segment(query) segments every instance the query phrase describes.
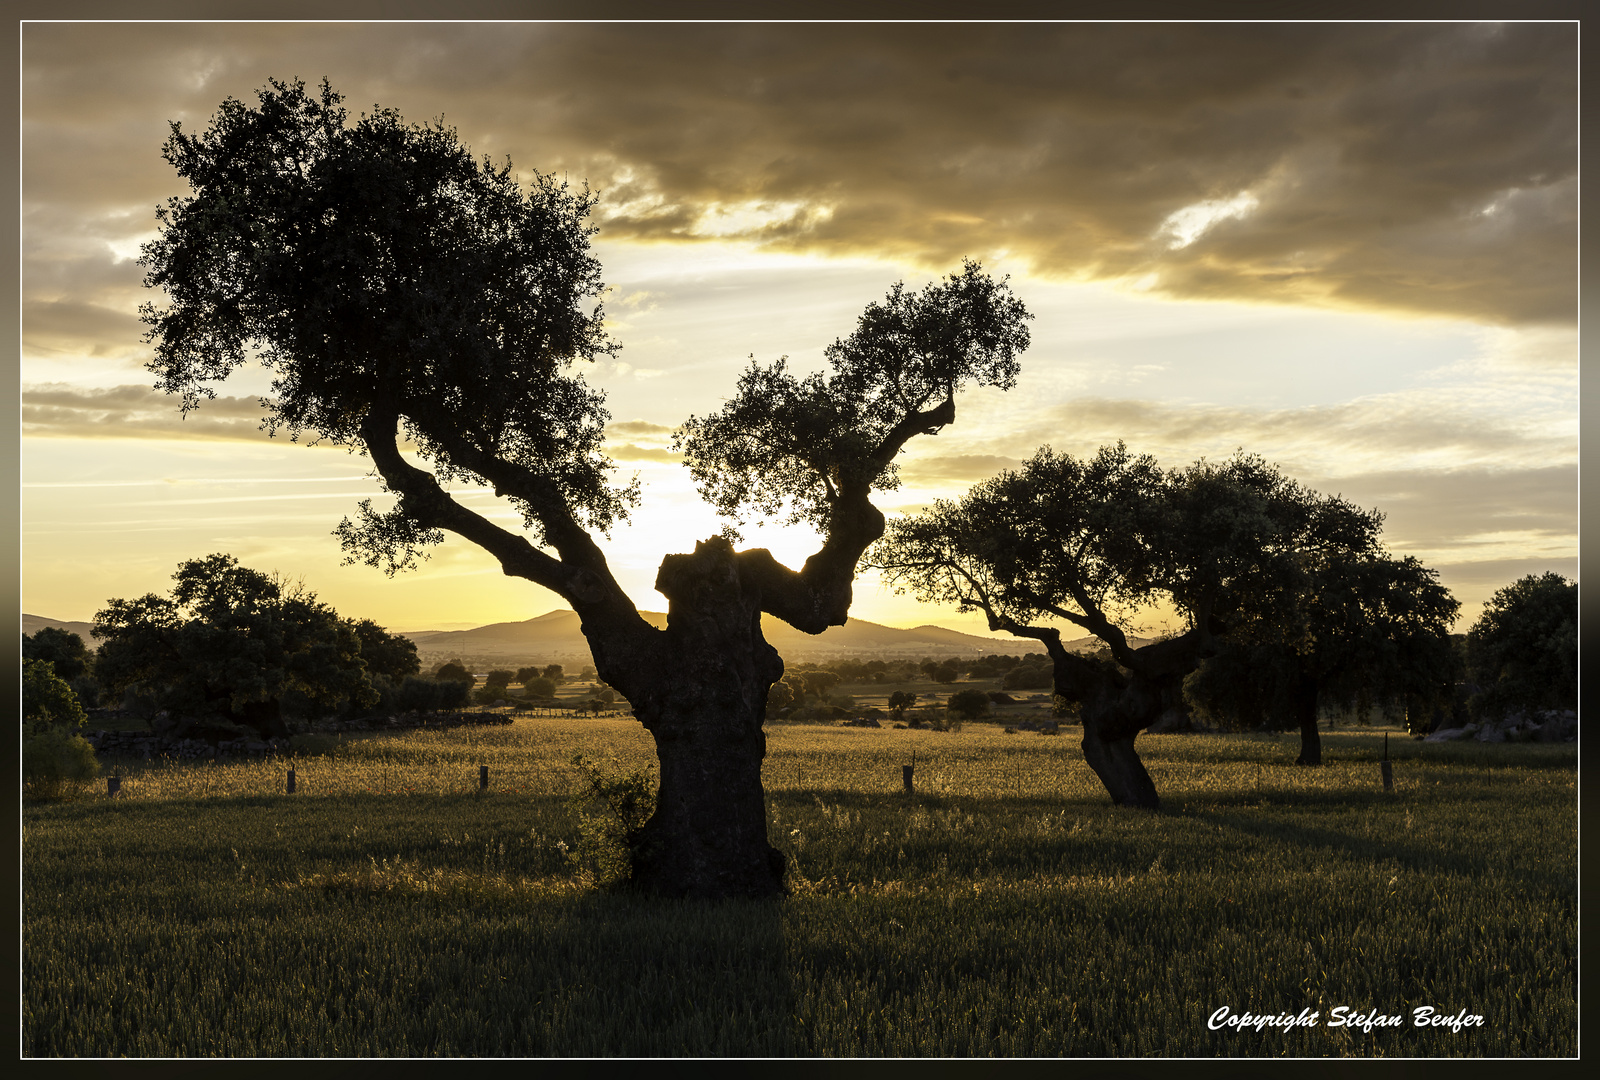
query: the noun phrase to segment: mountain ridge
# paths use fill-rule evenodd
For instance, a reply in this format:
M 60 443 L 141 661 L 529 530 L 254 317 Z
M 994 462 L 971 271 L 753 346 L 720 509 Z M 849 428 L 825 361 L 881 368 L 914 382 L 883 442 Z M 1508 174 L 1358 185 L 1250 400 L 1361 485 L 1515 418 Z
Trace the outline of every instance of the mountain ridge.
M 818 635 L 808 635 L 771 616 L 763 615 L 761 632 L 786 660 L 849 656 L 1021 654 L 1041 649 L 1038 643 L 1028 639 L 975 635 L 930 623 L 911 628 L 897 628 L 853 618 Z M 520 657 L 524 659 L 575 659 L 593 663 L 587 642 L 581 633 L 579 616 L 571 609 L 555 609 L 527 620 L 494 623 L 466 630 L 423 630 L 398 633 L 415 644 L 420 654 L 457 654 L 486 657 Z M 48 625 L 78 633 L 92 650 L 97 643 L 91 636 L 92 623 L 56 620 L 25 613 L 22 617 L 22 633 L 31 634 Z M 1072 651 L 1088 651 L 1100 647 L 1097 639 L 1087 636 L 1064 642 Z M 640 611 L 641 616 L 654 627 L 665 628 L 665 612 Z M 1135 647 L 1146 643 L 1144 639 L 1130 638 Z

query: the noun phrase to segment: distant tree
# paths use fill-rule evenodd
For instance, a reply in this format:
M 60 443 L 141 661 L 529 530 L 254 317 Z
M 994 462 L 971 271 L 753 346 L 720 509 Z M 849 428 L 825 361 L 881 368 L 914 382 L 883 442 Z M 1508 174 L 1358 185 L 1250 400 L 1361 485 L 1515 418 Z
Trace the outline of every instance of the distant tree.
M 769 842 L 761 777 L 763 708 L 783 663 L 759 631 L 763 612 L 814 635 L 846 621 L 859 557 L 885 527 L 871 495 L 898 485 L 897 458 L 910 441 L 954 422 L 956 393 L 971 384 L 1010 388 L 1028 339 L 1024 306 L 975 264 L 915 294 L 896 284 L 883 303 L 868 306 L 852 335 L 823 349 L 830 371 L 795 377 L 784 361 L 749 367 L 721 411 L 683 423 L 676 444 L 701 494 L 731 525 L 690 552 L 664 558 L 655 582 L 670 604 L 666 630 L 650 625 L 616 580 L 596 539 L 626 518 L 638 500 L 638 484 L 613 485 L 603 446 L 608 411 L 574 366 L 616 352 L 606 333 L 599 262 L 589 253 L 591 196 L 535 172 L 524 189 L 510 167 L 478 162 L 443 123 L 408 126 L 394 110 L 378 109 L 352 123 L 326 81 L 317 95 L 273 79 L 253 107 L 229 98 L 198 135 L 175 125 L 162 153 L 194 191 L 159 210 L 160 234 L 143 249 L 147 285 L 167 291 L 168 307 L 144 307 L 159 385 L 193 409 L 228 375 L 258 355 L 274 375 L 267 426 L 367 454 L 396 505 L 382 512 L 367 504 L 337 531 L 350 558 L 392 573 L 413 566 L 450 531 L 487 550 L 506 572 L 554 591 L 577 611 L 599 673 L 625 695 L 657 742 L 661 789 L 654 816 L 634 837 L 634 884 L 674 896 L 768 896 L 782 892 L 783 857 Z M 797 572 L 764 549 L 735 551 L 736 525 L 750 511 L 816 527 L 821 546 Z M 527 533 L 512 531 L 453 497 L 448 488 L 475 483 L 510 501 Z
M 1006 690 L 1032 690 L 1053 688 L 1055 679 L 1053 665 L 1029 663 L 1015 665 L 1005 672 L 1001 682 Z
M 896 721 L 903 721 L 906 710 L 914 706 L 918 699 L 918 695 L 910 692 L 897 691 L 891 693 L 887 701 L 887 706 L 893 715 Z
M 372 620 L 362 619 L 354 622 L 354 629 L 360 643 L 360 655 L 370 675 L 385 677 L 398 686 L 406 677 L 420 673 L 421 667 L 415 644 L 405 637 L 391 634 Z
M 501 669 L 493 669 L 486 674 L 485 681 L 486 686 L 495 687 L 503 691 L 515 677 L 515 673 L 509 670 Z
M 965 719 L 976 719 L 988 713 L 990 705 L 990 696 L 985 692 L 974 688 L 953 692 L 947 702 L 947 710 L 952 713 Z
M 1484 689 L 1471 703 L 1476 716 L 1500 717 L 1510 712 L 1578 707 L 1578 585 L 1551 571 L 1541 575 L 1529 575 L 1497 591 L 1467 634 L 1465 652 L 1471 679 Z
M 22 654 L 24 658 L 51 662 L 56 676 L 69 683 L 90 672 L 95 657 L 78 634 L 58 627 L 44 627 L 32 635 L 24 635 L 22 639 Z
M 525 681 L 523 685 L 525 695 L 530 698 L 542 700 L 554 699 L 557 693 L 556 684 L 551 680 L 541 675 Z
M 150 710 L 166 710 L 175 725 L 201 733 L 217 724 L 240 725 L 267 736 L 288 735 L 282 704 L 290 693 L 317 712 L 328 713 L 350 705 L 371 704 L 379 700 L 360 655 L 362 642 L 356 628 L 302 587 L 241 566 L 233 556 L 216 554 L 180 564 L 171 596 L 149 594 L 134 600 L 112 599 L 96 616 L 93 635 L 100 640 L 96 673 L 114 695 L 132 694 Z
M 1117 804 L 1157 807 L 1160 798 L 1133 745 L 1137 734 L 1169 710 L 1183 707 L 1183 680 L 1216 645 L 1235 613 L 1294 579 L 1301 554 L 1324 547 L 1356 551 L 1374 549 L 1380 516 L 1304 489 L 1255 456 L 1241 454 L 1220 465 L 1204 463 L 1165 473 L 1150 456 L 1134 457 L 1119 443 L 1084 461 L 1045 448 L 1022 466 L 977 486 L 958 502 L 938 501 L 932 510 L 896 521 L 868 559 L 890 583 L 923 599 L 986 614 L 991 629 L 1043 642 L 1051 661 L 1055 694 L 1080 708 L 1085 758 Z M 1159 602 L 1180 613 L 1187 625 L 1185 632 L 1136 649 L 1129 640 L 1131 617 L 1141 606 Z M 1110 662 L 1074 654 L 1063 648 L 1060 630 L 1046 620 L 1068 622 L 1098 637 L 1109 648 Z
M 514 679 L 517 683 L 525 685 L 531 679 L 543 676 L 544 667 L 540 665 L 523 666 L 516 670 Z
M 564 681 L 563 668 L 562 664 L 548 664 L 543 671 L 543 677 L 549 679 L 558 685 Z
M 458 658 L 443 663 L 436 668 L 433 674 L 433 679 L 441 681 L 456 681 L 470 684 L 475 682 L 475 675 L 467 669 L 463 661 Z
M 1227 725 L 1279 729 L 1298 727 L 1302 739 L 1298 765 L 1320 765 L 1322 752 L 1316 720 L 1323 705 L 1336 705 L 1365 717 L 1377 704 L 1402 703 L 1412 729 L 1426 729 L 1439 709 L 1447 708 L 1459 670 L 1449 630 L 1460 605 L 1437 580 L 1437 574 L 1412 557 L 1397 559 L 1380 551 L 1349 552 L 1333 549 L 1303 552 L 1297 578 L 1235 614 L 1231 630 L 1215 655 L 1206 659 L 1184 685 L 1187 700 Z

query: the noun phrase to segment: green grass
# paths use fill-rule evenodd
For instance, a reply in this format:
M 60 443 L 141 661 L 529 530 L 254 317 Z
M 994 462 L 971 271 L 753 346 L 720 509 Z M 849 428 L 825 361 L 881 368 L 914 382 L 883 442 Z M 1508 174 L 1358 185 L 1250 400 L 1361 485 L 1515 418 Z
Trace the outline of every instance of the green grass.
M 959 733 L 771 725 L 766 770 L 772 840 L 790 857 L 792 896 L 771 904 L 666 902 L 593 890 L 575 860 L 574 751 L 626 770 L 654 763 L 649 736 L 632 720 L 528 719 L 488 731 L 421 732 L 347 740 L 330 756 L 297 762 L 298 794 L 284 796 L 281 764 L 123 764 L 123 797 L 24 807 L 23 1052 L 28 1055 L 1027 1056 L 1227 1055 L 1564 1056 L 1576 1054 L 1576 756 L 1573 746 L 1429 744 L 1391 737 L 1397 791 L 1384 794 L 1377 767 L 1382 735 L 1348 730 L 1325 736 L 1325 768 L 1295 769 L 1292 736 L 1145 736 L 1139 743 L 1165 802 L 1159 813 L 1110 808 L 1068 728 L 1055 738 L 972 724 Z M 1325 1024 L 1289 1031 L 1209 1031 L 1205 1020 L 1221 1005 L 1262 1014 L 1320 1009 Z M 1404 1014 L 1406 1026 L 1367 1033 L 1325 1026 L 1333 1006 Z M 1481 1029 L 1411 1028 L 1410 1010 L 1422 1004 L 1484 1015 Z M 901 768 L 915 753 L 917 795 L 901 792 Z M 491 765 L 491 791 L 476 793 L 478 763 Z

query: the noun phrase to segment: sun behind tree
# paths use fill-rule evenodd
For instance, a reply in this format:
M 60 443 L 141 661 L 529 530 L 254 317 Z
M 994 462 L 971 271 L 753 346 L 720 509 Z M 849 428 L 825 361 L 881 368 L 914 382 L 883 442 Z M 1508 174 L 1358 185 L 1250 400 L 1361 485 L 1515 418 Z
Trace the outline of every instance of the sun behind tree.
M 655 587 L 669 599 L 667 628 L 652 627 L 617 583 L 597 542 L 638 503 L 637 483 L 614 485 L 601 446 L 609 413 L 575 366 L 616 351 L 604 328 L 600 266 L 589 250 L 591 195 L 535 173 L 525 191 L 506 166 L 479 163 L 443 123 L 409 125 L 385 108 L 352 122 L 326 81 L 317 96 L 276 80 L 258 92 L 255 108 L 229 98 L 201 135 L 174 125 L 163 154 L 195 192 L 160 209 L 161 234 L 143 250 L 148 285 L 167 291 L 168 307 L 145 306 L 159 384 L 191 410 L 255 355 L 274 373 L 265 426 L 365 453 L 396 503 L 384 511 L 368 502 L 337 530 L 349 558 L 391 572 L 411 567 L 450 531 L 486 549 L 507 573 L 549 588 L 577 610 L 600 676 L 622 693 L 657 741 L 661 787 L 656 812 L 635 838 L 632 881 L 671 896 L 763 896 L 782 891 L 783 858 L 768 842 L 760 775 L 766 695 L 784 666 L 759 629 L 763 612 L 812 634 L 846 621 L 859 556 L 885 529 L 870 494 L 897 486 L 895 458 L 914 436 L 933 434 L 955 419 L 955 395 L 969 383 L 1010 388 L 1028 338 L 1023 304 L 974 264 L 917 294 L 896 285 L 882 304 L 869 305 L 854 333 L 825 350 L 832 372 L 796 378 L 782 361 L 750 367 L 721 411 L 686 422 L 679 445 L 700 491 L 724 516 L 785 512 L 822 533 L 822 544 L 797 572 L 762 549 L 735 551 L 729 531 L 662 561 Z M 520 512 L 524 532 L 509 531 L 450 496 L 445 483 L 486 485 Z M 402 439 L 414 446 L 426 469 L 401 454 Z

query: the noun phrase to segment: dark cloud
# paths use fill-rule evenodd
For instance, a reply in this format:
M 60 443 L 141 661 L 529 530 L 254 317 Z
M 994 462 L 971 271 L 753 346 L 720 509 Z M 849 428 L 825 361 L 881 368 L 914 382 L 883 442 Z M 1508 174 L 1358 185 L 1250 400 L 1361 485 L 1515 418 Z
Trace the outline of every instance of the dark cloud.
M 780 248 L 898 256 L 943 269 L 963 255 L 1009 252 L 1048 276 L 1133 280 L 1175 296 L 1350 305 L 1513 323 L 1569 321 L 1576 317 L 1576 25 L 1572 23 L 1141 24 L 635 24 L 409 25 L 29 24 L 23 31 L 24 192 L 27 204 L 65 200 L 97 213 L 177 193 L 158 152 L 168 118 L 203 124 L 226 93 L 247 97 L 269 74 L 315 80 L 326 73 L 356 111 L 381 101 L 420 121 L 442 114 L 476 150 L 601 186 L 605 237 L 687 241 L 713 233 L 744 235 Z
M 144 385 L 126 385 L 102 389 L 83 389 L 55 384 L 23 388 L 21 406 L 22 435 L 29 436 L 60 437 L 79 439 L 106 438 L 215 439 L 259 441 L 268 437 L 259 427 L 264 411 L 257 398 L 218 395 L 184 418 L 172 397 Z

